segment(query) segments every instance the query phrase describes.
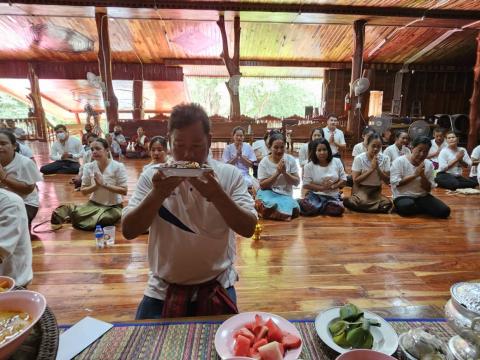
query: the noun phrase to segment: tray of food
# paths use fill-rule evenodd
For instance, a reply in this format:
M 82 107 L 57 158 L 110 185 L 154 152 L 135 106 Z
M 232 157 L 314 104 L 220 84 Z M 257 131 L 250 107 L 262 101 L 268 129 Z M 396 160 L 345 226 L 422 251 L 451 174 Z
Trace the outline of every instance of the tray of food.
M 204 173 L 214 171 L 211 167 L 206 164 L 202 164 L 202 165 L 197 162 L 187 161 L 175 161 L 162 164 L 158 165 L 158 169 L 162 171 L 165 176 L 170 177 L 176 176 L 179 177 L 201 177 Z

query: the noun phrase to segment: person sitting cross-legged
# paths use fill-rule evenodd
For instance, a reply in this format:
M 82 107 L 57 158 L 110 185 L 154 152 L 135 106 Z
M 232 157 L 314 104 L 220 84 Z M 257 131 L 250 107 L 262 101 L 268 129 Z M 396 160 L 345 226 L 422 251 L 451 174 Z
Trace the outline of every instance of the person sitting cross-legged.
M 435 180 L 439 187 L 451 190 L 455 190 L 459 188 L 472 188 L 476 186 L 477 182 L 469 178 L 463 176 L 463 168 L 467 168 L 471 166 L 472 162 L 466 149 L 458 146 L 458 138 L 453 131 L 448 131 L 446 137 L 447 147 L 440 151 L 439 159 L 439 168 Z
M 344 199 L 344 205 L 351 210 L 355 211 L 373 213 L 388 213 L 392 207 L 392 203 L 387 197 L 382 194 L 382 182 L 389 183 L 390 177 L 390 162 L 388 157 L 380 153 L 382 146 L 381 137 L 376 132 L 369 136 L 367 143 L 367 152 L 356 156 L 352 165 L 352 170 L 353 186 L 351 196 Z
M 261 217 L 269 219 L 289 221 L 299 215 L 299 206 L 297 202 L 293 197 L 293 186 L 297 186 L 300 181 L 298 173 L 298 168 L 295 159 L 290 155 L 285 153 L 285 139 L 283 134 L 275 134 L 270 136 L 268 145 L 271 152 L 269 156 L 263 158 L 259 165 L 258 174 L 258 179 L 260 183 L 260 190 L 257 190 L 255 206 Z
M 404 216 L 423 214 L 438 218 L 447 218 L 450 214 L 450 208 L 440 200 L 432 195 L 431 191 L 436 185 L 434 179 L 434 165 L 427 158 L 431 144 L 429 137 L 419 136 L 413 140 L 412 145 L 413 149 L 411 154 L 401 156 L 394 160 L 391 166 L 390 180 L 395 207 L 398 214 Z
M 5 129 L 0 129 L 0 187 L 11 191 L 17 194 L 23 199 L 27 213 L 29 226 L 37 214 L 40 205 L 37 187 L 37 183 L 43 181 L 43 177 L 36 165 L 32 160 L 16 152 L 17 140 L 13 133 Z
M 344 207 L 339 190 L 344 184 L 347 178 L 341 160 L 333 157 L 331 149 L 328 140 L 321 138 L 309 142 L 309 157 L 310 161 L 304 166 L 303 183 L 303 188 L 308 190 L 304 199 L 299 201 L 302 215 L 320 215 L 341 216 L 344 212 Z
M 83 155 L 84 151 L 80 140 L 74 137 L 69 136 L 69 134 L 65 125 L 56 125 L 54 129 L 57 139 L 53 144 L 50 153 L 50 157 L 54 162 L 48 164 L 41 167 L 40 170 L 44 175 L 55 174 L 78 174 L 80 166 L 79 160 Z
M 93 161 L 84 165 L 81 188 L 82 195 L 90 195 L 90 199 L 86 204 L 80 205 L 69 204 L 63 205 L 55 209 L 52 215 L 51 220 L 53 227 L 60 225 L 69 219 L 74 228 L 82 230 L 91 231 L 95 229 L 96 225 L 107 226 L 113 226 L 120 220 L 122 209 L 122 196 L 127 195 L 127 173 L 124 164 L 111 159 L 108 142 L 104 139 L 98 138 L 91 144 L 92 156 Z

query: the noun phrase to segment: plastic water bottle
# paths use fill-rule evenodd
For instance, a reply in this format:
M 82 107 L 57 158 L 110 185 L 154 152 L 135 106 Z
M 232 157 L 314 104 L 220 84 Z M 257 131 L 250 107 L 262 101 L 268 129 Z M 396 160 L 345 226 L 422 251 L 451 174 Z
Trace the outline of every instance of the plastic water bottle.
M 95 235 L 96 247 L 99 248 L 104 248 L 105 244 L 104 243 L 104 233 L 103 229 L 101 225 L 96 225 L 95 231 Z

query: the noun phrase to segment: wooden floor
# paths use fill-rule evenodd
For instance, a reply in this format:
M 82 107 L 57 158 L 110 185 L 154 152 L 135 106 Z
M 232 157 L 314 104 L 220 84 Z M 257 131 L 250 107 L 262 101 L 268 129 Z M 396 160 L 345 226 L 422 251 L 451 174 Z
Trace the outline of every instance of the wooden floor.
M 322 309 L 349 301 L 366 308 L 400 306 L 436 305 L 442 308 L 449 297 L 449 287 L 455 282 L 480 278 L 480 196 L 447 195 L 444 190 L 435 190 L 435 194 L 452 207 L 452 216 L 447 220 L 434 220 L 426 218 L 402 218 L 395 214 L 385 215 L 358 214 L 347 211 L 342 218 L 317 217 L 297 219 L 291 222 L 262 221 L 264 228 L 261 241 L 256 242 L 239 236 L 237 268 L 241 279 L 236 286 L 240 311 L 266 311 L 278 313 L 313 314 Z M 127 321 L 133 319 L 147 280 L 147 237 L 143 236 L 132 241 L 125 241 L 117 230 L 116 246 L 102 250 L 96 250 L 93 234 L 66 227 L 54 233 L 42 233 L 32 242 L 34 251 L 34 279 L 30 289 L 44 293 L 60 324 L 72 323 L 86 316 L 92 316 L 108 321 Z M 51 210 L 63 202 L 82 203 L 86 199 L 68 184 L 69 176 L 56 175 L 47 177 L 40 187 L 41 209 L 35 222 L 50 219 Z M 132 193 L 144 162 L 130 160 L 126 162 L 129 178 L 129 197 Z M 33 144 L 39 165 L 47 161 L 47 144 Z

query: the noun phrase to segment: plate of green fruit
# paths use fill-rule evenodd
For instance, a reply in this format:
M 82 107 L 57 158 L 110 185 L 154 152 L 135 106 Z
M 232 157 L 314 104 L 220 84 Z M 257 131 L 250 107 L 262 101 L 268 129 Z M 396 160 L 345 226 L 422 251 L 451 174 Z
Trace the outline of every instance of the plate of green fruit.
M 394 354 L 398 347 L 398 336 L 395 330 L 389 323 L 379 316 L 371 312 L 362 310 L 352 304 L 347 304 L 342 307 L 334 307 L 320 313 L 315 320 L 315 326 L 317 333 L 322 341 L 330 348 L 339 353 L 344 353 L 354 349 L 370 349 L 378 351 L 388 355 Z

